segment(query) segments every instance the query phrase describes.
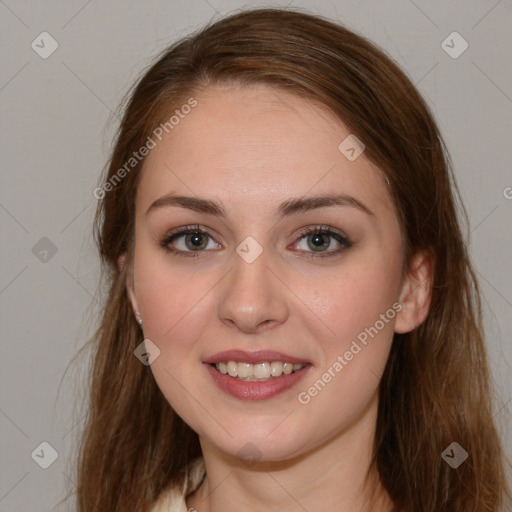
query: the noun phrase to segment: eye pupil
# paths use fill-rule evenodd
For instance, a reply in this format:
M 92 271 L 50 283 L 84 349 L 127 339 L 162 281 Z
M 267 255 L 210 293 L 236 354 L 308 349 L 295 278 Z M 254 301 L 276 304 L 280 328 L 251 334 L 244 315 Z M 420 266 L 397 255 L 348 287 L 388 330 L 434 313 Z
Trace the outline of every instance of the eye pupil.
M 318 248 L 327 248 L 329 245 L 329 241 L 327 236 L 323 234 L 314 234 L 313 236 L 312 234 L 312 239 L 313 247 Z M 327 239 L 327 243 L 325 243 L 326 237 Z
M 189 241 L 190 241 L 195 249 L 200 248 L 204 248 L 201 246 L 205 245 L 204 243 L 203 236 L 206 241 L 206 236 L 205 238 L 203 234 L 197 233 L 192 233 L 194 234 L 190 234 L 186 237 L 188 242 Z

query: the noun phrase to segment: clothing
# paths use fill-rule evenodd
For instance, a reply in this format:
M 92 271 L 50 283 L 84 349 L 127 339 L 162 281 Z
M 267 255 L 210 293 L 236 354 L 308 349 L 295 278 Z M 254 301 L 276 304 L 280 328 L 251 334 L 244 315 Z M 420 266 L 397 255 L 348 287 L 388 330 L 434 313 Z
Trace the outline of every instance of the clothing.
M 183 488 L 172 487 L 162 494 L 151 510 L 151 512 L 188 512 L 185 498 L 199 487 L 203 480 L 206 472 L 203 457 L 199 457 L 192 462 L 187 469 L 187 472 Z

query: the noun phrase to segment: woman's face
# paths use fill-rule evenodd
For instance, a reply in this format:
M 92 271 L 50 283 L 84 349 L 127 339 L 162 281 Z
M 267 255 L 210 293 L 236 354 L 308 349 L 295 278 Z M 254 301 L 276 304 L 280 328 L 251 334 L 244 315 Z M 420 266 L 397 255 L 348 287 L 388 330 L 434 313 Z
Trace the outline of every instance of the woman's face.
M 283 460 L 306 452 L 345 433 L 376 407 L 378 383 L 387 359 L 394 333 L 401 321 L 402 257 L 400 228 L 385 181 L 351 137 L 349 130 L 328 111 L 285 92 L 261 85 L 248 87 L 213 86 L 194 96 L 198 103 L 148 154 L 137 193 L 133 280 L 128 285 L 133 307 L 143 318 L 144 334 L 161 351 L 150 367 L 161 390 L 176 412 L 203 438 L 226 454 L 243 455 L 249 445 L 264 460 Z M 201 233 L 178 233 L 187 226 Z

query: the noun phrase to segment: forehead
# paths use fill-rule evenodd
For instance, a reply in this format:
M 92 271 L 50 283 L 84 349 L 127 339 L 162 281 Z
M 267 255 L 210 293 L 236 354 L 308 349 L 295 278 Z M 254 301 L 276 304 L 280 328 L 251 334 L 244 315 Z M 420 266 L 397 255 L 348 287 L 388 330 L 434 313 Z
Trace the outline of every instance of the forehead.
M 138 201 L 143 209 L 158 197 L 172 191 L 246 205 L 264 211 L 287 198 L 314 194 L 341 193 L 353 195 L 377 209 L 392 210 L 391 199 L 379 170 L 362 154 L 352 162 L 339 149 L 340 144 L 351 135 L 347 127 L 328 109 L 292 94 L 264 85 L 244 87 L 236 85 L 216 85 L 194 94 L 197 105 L 179 120 L 148 155 L 139 184 Z

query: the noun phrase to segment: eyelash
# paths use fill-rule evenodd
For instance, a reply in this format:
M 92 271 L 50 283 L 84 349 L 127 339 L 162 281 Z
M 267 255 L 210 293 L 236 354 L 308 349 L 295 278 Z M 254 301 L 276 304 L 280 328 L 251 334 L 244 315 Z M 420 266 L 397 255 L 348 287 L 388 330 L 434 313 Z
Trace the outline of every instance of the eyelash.
M 306 228 L 300 232 L 298 241 L 308 236 L 319 234 L 327 235 L 333 238 L 342 245 L 342 248 L 328 252 L 300 251 L 308 253 L 310 258 L 318 258 L 332 257 L 338 255 L 342 252 L 351 247 L 353 244 L 348 237 L 334 230 L 328 225 L 319 225 L 312 228 Z M 185 251 L 173 249 L 169 247 L 172 242 L 183 235 L 192 234 L 198 234 L 205 235 L 214 240 L 211 236 L 197 225 L 185 226 L 177 229 L 169 233 L 161 240 L 160 245 L 165 251 L 174 255 L 185 257 L 199 257 L 200 253 L 206 250 L 194 251 Z

